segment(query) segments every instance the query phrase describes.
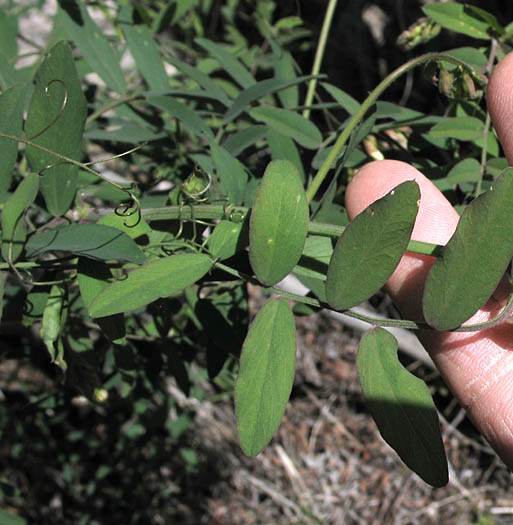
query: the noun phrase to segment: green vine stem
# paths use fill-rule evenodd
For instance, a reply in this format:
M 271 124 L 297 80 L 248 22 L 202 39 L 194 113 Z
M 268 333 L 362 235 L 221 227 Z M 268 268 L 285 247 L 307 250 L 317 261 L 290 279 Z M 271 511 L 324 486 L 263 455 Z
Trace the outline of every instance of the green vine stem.
M 464 62 L 456 58 L 446 54 L 433 52 L 424 54 L 409 61 L 399 67 L 382 80 L 374 90 L 368 96 L 343 130 L 310 184 L 306 192 L 308 202 L 311 202 L 325 179 L 328 173 L 351 134 L 370 108 L 390 85 L 401 76 L 417 66 L 436 60 L 449 62 L 453 64 L 461 66 L 474 73 L 473 68 Z
M 322 28 L 320 34 L 313 65 L 311 73 L 312 75 L 316 75 L 319 73 L 325 51 L 326 45 L 334 14 L 338 1 L 339 0 L 330 0 L 330 1 L 326 10 Z M 311 105 L 313 101 L 317 84 L 317 78 L 312 78 L 309 82 L 305 102 L 305 108 L 303 111 L 303 117 L 309 118 L 311 110 Z

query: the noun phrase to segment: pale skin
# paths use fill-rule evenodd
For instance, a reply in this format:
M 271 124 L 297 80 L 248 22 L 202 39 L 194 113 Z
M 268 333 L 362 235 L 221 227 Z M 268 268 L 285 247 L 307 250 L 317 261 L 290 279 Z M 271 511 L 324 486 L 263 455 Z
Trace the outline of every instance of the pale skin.
M 479 332 L 458 333 L 423 331 L 417 334 L 434 361 L 445 381 L 475 424 L 509 468 L 513 468 L 513 324 L 502 322 L 496 326 Z M 457 226 L 459 216 L 439 190 L 415 168 L 404 162 L 385 160 L 366 164 L 357 174 L 348 186 L 346 194 L 346 207 L 351 220 L 370 204 L 405 180 L 415 180 L 421 189 L 421 201 L 412 239 L 438 244 L 446 244 Z M 488 109 L 509 163 L 513 166 L 513 53 L 509 53 L 498 65 L 492 73 L 487 90 Z M 435 259 L 431 257 L 409 254 L 404 256 L 386 286 L 388 291 L 406 319 L 422 320 L 421 300 L 423 285 L 429 269 Z M 498 314 L 506 302 L 508 291 L 503 284 L 487 303 L 469 322 L 475 323 L 487 321 Z M 503 225 L 510 230 L 512 225 Z

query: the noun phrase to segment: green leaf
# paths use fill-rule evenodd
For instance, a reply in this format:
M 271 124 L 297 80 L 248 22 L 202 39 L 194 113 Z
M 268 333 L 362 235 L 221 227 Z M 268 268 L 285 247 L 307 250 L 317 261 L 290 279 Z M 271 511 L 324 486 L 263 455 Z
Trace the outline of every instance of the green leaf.
M 243 201 L 248 180 L 248 176 L 243 165 L 225 149 L 212 141 L 210 145 L 213 160 L 216 166 L 216 173 L 220 181 L 221 188 L 231 203 L 237 205 L 241 205 Z
M 232 79 L 245 89 L 256 83 L 255 80 L 251 74 L 235 56 L 220 45 L 206 39 L 200 38 L 196 38 L 195 42 L 209 52 L 212 56 L 216 58 L 220 65 L 232 78 Z
M 126 93 L 126 85 L 123 72 L 120 65 L 120 56 L 110 45 L 103 32 L 91 18 L 84 2 L 71 0 L 60 2 L 59 17 L 62 21 L 65 28 L 70 37 L 80 50 L 91 70 L 98 74 L 108 87 L 120 94 Z
M 465 5 L 458 2 L 447 2 L 445 3 L 435 3 L 421 7 L 425 14 L 433 19 L 442 26 L 453 31 L 465 34 L 472 37 L 482 39 L 488 39 L 492 38 L 489 34 L 490 25 L 467 9 Z
M 355 99 L 351 96 L 335 86 L 327 83 L 321 83 L 322 87 L 339 103 L 341 107 L 347 111 L 352 116 L 360 107 L 360 103 Z
M 475 140 L 483 136 L 484 123 L 480 120 L 478 118 L 466 116 L 461 117 L 457 117 L 449 118 L 437 124 L 430 129 L 429 134 L 435 138 L 441 138 L 448 137 L 463 140 Z
M 278 160 L 270 163 L 267 167 L 259 187 L 252 210 L 250 222 L 250 235 L 249 255 L 250 263 L 257 278 L 263 283 L 268 286 L 274 285 L 285 277 L 294 268 L 301 256 L 308 230 L 309 212 L 305 192 L 296 167 L 288 161 Z
M 481 169 L 480 164 L 475 158 L 467 158 L 457 163 L 448 173 L 444 180 L 451 183 L 453 185 L 460 184 L 466 182 L 472 182 L 474 183 L 478 181 L 481 175 L 480 174 Z
M 152 96 L 147 98 L 147 101 L 152 105 L 167 112 L 172 116 L 182 121 L 186 128 L 201 138 L 203 138 L 209 141 L 214 141 L 214 136 L 211 130 L 197 114 L 197 113 L 185 105 L 170 97 L 162 96 Z
M 68 252 L 98 260 L 117 260 L 142 264 L 147 258 L 136 243 L 127 235 L 116 228 L 99 224 L 72 224 L 61 228 L 34 234 L 28 241 L 26 245 L 26 253 L 28 258 L 36 258 L 47 252 L 58 251 Z
M 25 85 L 17 85 L 1 93 L 0 98 L 0 132 L 11 135 L 17 136 L 21 136 L 23 132 L 23 120 L 24 102 L 27 90 Z M 16 162 L 18 149 L 18 142 L 0 138 L 0 196 L 5 194 L 9 188 L 12 181 L 12 173 Z
M 215 228 L 208 240 L 208 246 L 213 257 L 222 260 L 230 258 L 247 245 L 247 231 L 244 227 L 245 223 L 238 223 L 222 220 Z
M 87 308 L 98 294 L 107 287 L 112 279 L 112 274 L 107 264 L 102 261 L 98 261 L 85 257 L 79 257 L 77 267 L 77 280 L 82 298 Z M 102 331 L 109 339 L 118 344 L 123 344 L 126 333 L 124 316 L 123 312 L 109 316 L 100 318 L 97 321 Z
M 490 297 L 496 288 L 513 256 L 513 239 L 508 228 L 513 222 L 513 169 L 509 168 L 500 175 L 487 192 L 481 195 L 469 204 L 462 213 L 456 231 L 438 256 L 429 273 L 426 281 L 423 298 L 424 317 L 429 324 L 438 330 L 450 330 L 456 328 L 471 317 Z
M 41 65 L 36 75 L 36 82 L 25 125 L 26 136 L 35 143 L 75 160 L 80 159 L 82 135 L 87 112 L 86 103 L 75 67 L 70 46 L 65 42 L 59 42 L 51 50 Z M 28 145 L 26 149 L 27 160 L 34 171 L 38 172 L 44 170 L 41 179 L 41 189 L 49 211 L 56 216 L 65 214 L 74 199 L 78 177 L 78 167 L 71 164 L 64 164 L 55 156 Z M 46 169 L 50 165 L 56 166 Z
M 385 440 L 398 454 L 404 463 L 426 482 L 435 487 L 442 487 L 448 483 L 448 468 L 436 409 L 426 384 L 403 367 L 397 357 L 397 342 L 393 335 L 378 326 L 368 331 L 361 340 L 357 360 L 357 368 L 363 392 L 368 406 L 381 434 Z
M 151 89 L 156 90 L 165 90 L 169 88 L 169 81 L 157 46 L 148 27 L 143 23 L 137 23 L 133 20 L 134 16 L 134 12 L 132 6 L 126 5 L 120 14 L 121 19 L 120 24 L 126 39 L 128 48 L 139 70 Z
M 89 306 L 89 312 L 92 317 L 100 317 L 128 311 L 144 306 L 162 297 L 167 297 L 193 284 L 204 276 L 212 268 L 212 262 L 208 256 L 203 254 L 179 254 L 158 259 L 148 263 L 143 266 L 128 273 L 125 279 L 112 283 L 93 299 Z
M 236 157 L 243 151 L 257 142 L 261 140 L 266 136 L 268 129 L 265 125 L 252 125 L 237 131 L 232 135 L 226 139 L 222 145 L 232 156 Z
M 251 117 L 258 121 L 266 124 L 276 131 L 286 136 L 290 137 L 304 147 L 310 149 L 316 149 L 320 144 L 322 140 L 322 136 L 319 130 L 313 123 L 297 113 L 285 109 L 270 107 L 258 107 L 249 112 Z
M 344 310 L 352 307 L 367 299 L 379 290 L 392 274 L 405 251 L 409 242 L 418 210 L 418 203 L 421 194 L 415 181 L 406 181 L 395 188 L 385 196 L 372 204 L 356 217 L 339 238 L 335 247 L 328 269 L 326 284 L 327 300 L 331 307 L 337 310 Z
M 469 65 L 472 66 L 477 73 L 485 73 L 488 62 L 488 58 L 481 50 L 471 47 L 462 47 L 443 52 L 446 54 L 455 57 Z M 460 67 L 444 61 L 444 67 L 449 70 L 450 70 Z
M 191 66 L 173 57 L 167 56 L 165 60 L 173 65 L 194 81 L 200 86 L 211 96 L 227 107 L 231 104 L 230 100 L 226 95 L 226 94 L 220 86 L 206 74 L 201 71 L 197 68 Z
M 261 81 L 241 91 L 230 107 L 229 107 L 224 116 L 224 124 L 226 125 L 235 119 L 238 115 L 244 111 L 256 100 L 264 98 L 275 92 L 280 92 L 286 88 L 304 82 L 313 77 L 309 76 L 304 76 L 292 79 L 293 80 L 283 80 L 279 78 L 272 78 Z
M 306 180 L 302 163 L 302 160 L 295 142 L 289 137 L 277 132 L 272 129 L 268 129 L 267 138 L 273 160 L 287 160 L 293 163 L 298 170 L 303 184 Z
M 276 79 L 287 80 L 291 80 L 296 78 L 296 74 L 294 66 L 294 60 L 290 52 L 282 48 L 275 39 L 269 35 L 269 41 L 271 45 L 273 53 L 272 60 L 273 67 Z M 297 85 L 294 85 L 278 92 L 278 96 L 283 107 L 288 109 L 295 108 L 299 105 L 299 90 Z
M 18 44 L 17 40 L 18 34 L 18 15 L 7 14 L 8 9 L 4 8 L 0 10 L 0 54 L 4 55 L 7 59 L 12 60 L 16 58 L 18 53 Z
M 283 299 L 276 299 L 267 303 L 259 312 L 251 325 L 242 349 L 239 373 L 235 387 L 235 402 L 239 439 L 244 453 L 251 456 L 257 455 L 269 442 L 280 423 L 291 392 L 293 383 L 296 347 L 294 318 L 288 303 Z
M 54 284 L 51 289 L 45 308 L 44 308 L 40 333 L 42 339 L 45 344 L 53 362 L 64 371 L 68 368 L 64 358 L 64 353 L 62 343 L 59 339 L 62 328 L 62 313 L 66 291 L 65 287 L 61 284 Z
M 23 220 L 22 215 L 25 211 L 34 201 L 37 195 L 39 187 L 39 176 L 33 173 L 28 175 L 18 186 L 14 193 L 5 204 L 3 208 L 1 217 L 2 235 L 2 243 L 1 252 L 4 260 L 14 262 L 19 256 L 23 249 L 27 234 L 25 224 Z
M 147 222 L 142 218 L 137 219 L 137 214 L 130 216 L 123 216 L 113 212 L 107 215 L 106 215 L 99 220 L 96 224 L 101 224 L 115 228 L 127 234 L 130 238 L 135 239 L 143 235 L 147 235 L 151 232 L 151 228 Z

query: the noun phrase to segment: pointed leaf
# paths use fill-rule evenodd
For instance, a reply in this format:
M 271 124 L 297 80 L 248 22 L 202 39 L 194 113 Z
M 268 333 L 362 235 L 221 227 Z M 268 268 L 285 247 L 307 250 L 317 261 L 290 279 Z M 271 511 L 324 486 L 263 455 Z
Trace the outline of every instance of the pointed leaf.
M 76 160 L 80 158 L 82 135 L 87 111 L 85 99 L 75 67 L 70 46 L 65 42 L 59 42 L 52 49 L 38 70 L 36 77 L 36 84 L 28 112 L 25 128 L 27 138 L 50 150 Z M 70 164 L 64 164 L 55 156 L 27 145 L 26 152 L 28 161 L 33 170 L 37 172 L 44 170 L 41 179 L 41 189 L 49 211 L 55 215 L 61 215 L 65 213 L 74 199 L 78 177 L 78 167 Z M 58 165 L 49 169 L 47 167 L 54 164 Z
M 68 0 L 64 2 L 60 2 L 59 17 L 71 39 L 78 47 L 91 70 L 98 74 L 108 87 L 120 94 L 124 94 L 126 90 L 126 85 L 123 72 L 120 65 L 120 56 L 110 45 L 102 31 L 89 15 L 86 4 L 75 0 Z
M 291 392 L 293 383 L 296 347 L 294 318 L 288 303 L 283 299 L 276 299 L 267 303 L 256 316 L 249 330 L 242 349 L 239 374 L 235 385 L 235 400 L 238 434 L 243 451 L 250 456 L 256 455 L 267 445 L 280 423 Z
M 22 135 L 23 116 L 25 96 L 27 89 L 25 85 L 17 85 L 1 93 L 0 98 L 0 132 L 11 135 L 18 136 Z M 14 166 L 17 158 L 18 144 L 15 140 L 0 139 L 0 196 L 4 195 L 7 191 L 12 181 L 12 175 Z
M 165 90 L 169 88 L 169 82 L 158 47 L 155 42 L 149 28 L 143 23 L 136 23 L 134 19 L 132 6 L 126 5 L 120 14 L 123 20 L 119 21 L 125 36 L 128 48 L 139 70 L 151 89 L 156 90 Z
M 204 276 L 212 268 L 212 262 L 208 256 L 203 254 L 179 254 L 158 259 L 148 263 L 141 267 L 129 272 L 126 278 L 109 285 L 93 299 L 89 306 L 89 312 L 92 317 L 102 317 L 132 310 L 146 305 L 162 297 L 167 297 L 193 284 Z
M 130 262 L 141 264 L 145 261 L 146 257 L 134 240 L 116 228 L 99 224 L 72 224 L 61 228 L 34 234 L 26 244 L 26 253 L 28 258 L 35 258 L 45 253 L 53 251 L 61 251 L 68 252 L 98 260 L 114 260 Z
M 467 9 L 465 5 L 458 2 L 448 2 L 444 3 L 435 3 L 422 7 L 423 12 L 445 28 L 477 38 L 484 39 L 489 39 L 492 37 L 489 34 L 490 25 L 482 20 L 483 19 Z
M 216 173 L 220 181 L 221 187 L 228 199 L 232 204 L 239 205 L 243 202 L 248 181 L 248 176 L 245 170 L 244 165 L 233 156 L 225 149 L 214 142 L 211 142 L 212 159 L 216 166 Z
M 244 228 L 245 223 L 238 223 L 222 220 L 215 228 L 208 240 L 208 245 L 213 257 L 223 260 L 231 257 L 244 248 L 247 242 L 247 228 Z
M 274 285 L 282 279 L 294 268 L 301 256 L 308 230 L 309 214 L 305 192 L 296 168 L 292 163 L 282 160 L 270 162 L 265 172 L 259 187 L 252 210 L 250 222 L 250 236 L 249 257 L 252 268 L 257 278 L 263 283 L 269 286 Z
M 210 141 L 214 141 L 214 136 L 211 130 L 197 114 L 197 113 L 185 105 L 170 97 L 162 96 L 152 96 L 147 98 L 147 101 L 152 105 L 167 112 L 173 117 L 180 119 L 186 128 L 201 138 L 204 138 Z
M 255 79 L 242 63 L 238 59 L 235 55 L 220 45 L 206 39 L 198 38 L 194 41 L 206 50 L 217 59 L 221 67 L 242 87 L 246 88 L 256 83 Z
M 437 124 L 430 129 L 429 134 L 435 138 L 441 138 L 446 137 L 455 138 L 461 140 L 475 140 L 482 136 L 484 127 L 483 122 L 478 118 L 466 116 L 449 118 Z
M 33 173 L 28 175 L 18 186 L 14 193 L 5 204 L 3 208 L 1 217 L 2 235 L 2 243 L 1 252 L 4 260 L 13 262 L 18 258 L 22 251 L 27 236 L 26 229 L 22 216 L 25 211 L 34 201 L 37 195 L 39 187 L 39 176 Z
M 407 181 L 398 186 L 384 197 L 373 203 L 354 219 L 337 241 L 328 269 L 326 284 L 327 301 L 336 311 L 350 308 L 369 298 L 381 288 L 392 274 L 405 251 L 409 242 L 418 210 L 418 202 L 421 194 L 415 181 Z
M 397 352 L 397 342 L 394 336 L 379 326 L 368 331 L 361 340 L 357 360 L 357 368 L 363 392 L 368 406 L 381 434 L 387 443 L 395 450 L 406 465 L 415 472 L 426 482 L 435 487 L 445 486 L 448 481 L 448 468 L 436 409 L 426 384 L 405 369 L 398 359 Z
M 487 192 L 478 197 L 467 206 L 461 215 L 456 231 L 438 256 L 429 273 L 426 281 L 423 298 L 423 310 L 426 321 L 432 326 L 440 330 L 454 329 L 470 318 L 492 295 L 513 256 L 513 239 L 507 226 L 513 223 L 513 168 L 508 168 L 500 175 Z
M 253 109 L 249 112 L 251 117 L 260 122 L 263 122 L 279 133 L 290 137 L 304 147 L 310 149 L 316 149 L 320 144 L 322 140 L 322 136 L 319 130 L 313 123 L 297 113 L 285 109 L 270 107 L 262 107 L 264 106 Z

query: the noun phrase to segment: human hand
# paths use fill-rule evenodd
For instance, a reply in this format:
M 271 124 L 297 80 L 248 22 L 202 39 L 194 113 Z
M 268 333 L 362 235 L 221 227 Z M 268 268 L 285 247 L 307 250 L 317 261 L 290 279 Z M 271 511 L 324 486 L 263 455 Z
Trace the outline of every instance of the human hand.
M 509 467 L 513 469 L 513 324 L 503 323 L 479 332 L 440 332 L 424 330 L 418 333 L 419 338 L 431 356 L 445 381 L 474 423 Z M 459 216 L 442 194 L 429 180 L 411 165 L 399 161 L 385 160 L 370 163 L 363 167 L 349 184 L 346 193 L 346 208 L 351 220 L 373 202 L 406 180 L 415 180 L 420 187 L 421 201 L 412 237 L 415 240 L 445 245 L 457 227 Z M 421 299 L 424 283 L 434 258 L 415 254 L 406 254 L 385 286 L 405 318 L 422 321 Z M 513 166 L 513 52 L 501 61 L 492 74 L 487 91 L 488 109 L 509 163 Z M 484 322 L 496 316 L 504 306 L 509 292 L 503 282 L 487 303 L 472 318 L 469 323 Z

